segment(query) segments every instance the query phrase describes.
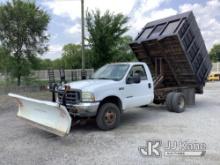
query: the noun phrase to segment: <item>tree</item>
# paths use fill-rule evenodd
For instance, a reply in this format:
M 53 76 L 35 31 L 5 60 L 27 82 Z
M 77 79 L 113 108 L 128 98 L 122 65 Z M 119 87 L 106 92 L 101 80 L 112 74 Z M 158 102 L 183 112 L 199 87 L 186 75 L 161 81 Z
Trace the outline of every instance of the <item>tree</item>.
M 91 47 L 92 53 L 93 59 L 92 57 L 92 62 L 94 67 L 97 68 L 113 60 L 114 52 L 116 46 L 121 37 L 128 29 L 128 27 L 124 25 L 128 22 L 128 18 L 121 14 L 114 14 L 107 11 L 102 16 L 99 10 L 97 10 L 91 12 L 87 11 L 86 18 L 87 27 L 89 34 L 88 42 Z
M 49 59 L 41 59 L 40 66 L 41 69 L 45 69 L 46 70 L 47 69 L 55 67 L 53 65 L 53 61 L 52 61 Z
M 39 70 L 42 69 L 42 59 L 36 56 L 33 56 L 33 57 L 29 59 L 30 63 L 31 67 L 30 65 L 31 69 L 35 70 Z
M 63 67 L 67 69 L 71 69 L 72 68 L 77 69 L 81 68 L 81 46 L 79 45 L 72 44 L 68 44 L 63 47 L 63 49 L 62 60 L 64 65 Z
M 131 50 L 130 46 L 129 48 L 129 43 L 133 42 L 132 41 L 132 37 L 128 36 L 123 36 L 125 37 L 121 37 L 114 51 L 113 62 L 122 62 L 135 61 L 136 59 L 136 58 Z
M 212 61 L 215 62 L 220 61 L 220 44 L 217 44 L 213 46 L 209 54 Z
M 45 11 L 41 9 L 32 1 L 16 0 L 12 0 L 0 6 L 0 38 L 2 46 L 7 49 L 10 53 L 11 57 L 13 57 L 13 68 L 11 74 L 17 78 L 17 85 L 19 86 L 21 82 L 21 77 L 30 74 L 31 59 L 36 56 L 46 51 L 47 47 L 46 43 L 48 40 L 48 36 L 46 33 L 48 23 L 50 19 L 48 15 Z
M 1 47 L 0 48 L 0 60 L 1 58 L 0 63 L 0 71 L 6 73 L 7 74 L 9 70 L 10 64 L 9 66 L 10 58 L 9 53 L 5 48 Z
M 63 58 L 59 59 L 61 58 L 57 59 L 54 60 L 50 62 L 52 62 L 52 67 L 54 69 L 60 69 L 64 67 L 64 63 L 62 59 Z M 51 67 L 50 67 L 49 67 L 46 69 L 51 68 Z

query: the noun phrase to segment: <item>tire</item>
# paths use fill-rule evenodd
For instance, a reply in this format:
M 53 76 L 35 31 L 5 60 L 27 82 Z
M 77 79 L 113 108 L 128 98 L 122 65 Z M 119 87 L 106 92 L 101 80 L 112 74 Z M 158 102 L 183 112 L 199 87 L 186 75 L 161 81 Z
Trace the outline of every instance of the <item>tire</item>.
M 174 93 L 172 100 L 172 108 L 173 112 L 180 113 L 184 111 L 185 109 L 185 98 L 183 94 L 181 93 Z
M 176 92 L 171 92 L 167 94 L 166 99 L 166 103 L 167 109 L 172 112 L 173 112 L 172 100 L 175 93 Z
M 119 124 L 120 123 L 120 119 L 121 115 L 120 110 L 117 105 L 116 105 L 112 103 L 106 103 L 102 105 L 101 106 L 99 109 L 98 113 L 96 117 L 96 121 L 98 128 L 102 129 L 103 130 L 108 130 L 116 128 Z

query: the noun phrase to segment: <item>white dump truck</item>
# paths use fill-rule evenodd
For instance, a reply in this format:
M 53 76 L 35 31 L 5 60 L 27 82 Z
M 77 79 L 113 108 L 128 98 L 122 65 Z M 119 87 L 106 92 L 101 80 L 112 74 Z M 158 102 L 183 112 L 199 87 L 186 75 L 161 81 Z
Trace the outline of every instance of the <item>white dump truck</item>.
M 72 117 L 77 120 L 76 118 L 87 118 L 96 117 L 97 124 L 100 129 L 107 130 L 114 128 L 119 125 L 122 111 L 126 109 L 140 106 L 152 103 L 154 97 L 153 82 L 151 74 L 146 64 L 141 62 L 134 62 L 130 63 L 124 63 L 108 64 L 102 67 L 93 75 L 92 79 L 68 83 L 63 86 L 59 86 L 57 90 L 58 97 L 56 103 L 37 100 L 13 94 L 8 95 L 17 98 L 19 106 L 19 110 L 17 116 L 22 118 L 38 127 L 61 136 L 68 134 L 70 130 Z
M 169 111 L 180 113 L 184 111 L 186 105 L 195 105 L 195 93 L 203 93 L 203 88 L 211 69 L 211 63 L 201 34 L 192 12 L 188 12 L 148 23 L 142 30 L 130 46 L 137 58 L 139 62 L 131 62 L 107 64 L 96 71 L 91 79 L 68 83 L 64 85 L 57 86 L 55 90 L 57 95 L 55 102 L 42 101 L 13 94 L 8 95 L 16 98 L 19 106 L 19 108 L 17 116 L 25 120 L 35 126 L 57 135 L 62 136 L 69 134 L 71 127 L 71 123 L 77 123 L 80 119 L 95 118 L 98 127 L 103 130 L 113 129 L 119 125 L 122 112 L 128 109 L 153 103 L 158 104 L 166 104 Z

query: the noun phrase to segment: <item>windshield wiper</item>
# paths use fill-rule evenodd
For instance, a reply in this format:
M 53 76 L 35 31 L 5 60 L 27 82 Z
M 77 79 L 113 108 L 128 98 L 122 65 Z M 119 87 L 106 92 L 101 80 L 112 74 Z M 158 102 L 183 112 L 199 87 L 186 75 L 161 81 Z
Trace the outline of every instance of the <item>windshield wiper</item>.
M 111 78 L 100 77 L 96 79 L 100 79 L 109 80 Z
M 109 80 L 118 81 L 118 79 L 114 78 L 109 78 L 101 77 L 96 79 Z

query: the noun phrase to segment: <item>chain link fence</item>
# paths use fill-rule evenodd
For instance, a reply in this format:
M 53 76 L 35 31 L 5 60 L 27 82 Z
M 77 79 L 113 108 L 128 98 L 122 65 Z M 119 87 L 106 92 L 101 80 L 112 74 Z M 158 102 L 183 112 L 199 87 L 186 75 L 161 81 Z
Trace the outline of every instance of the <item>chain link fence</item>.
M 8 84 L 7 83 L 3 85 L 0 84 L 0 95 L 4 95 L 9 93 L 11 92 L 16 93 L 20 93 L 27 92 L 25 93 L 33 92 L 46 91 L 47 89 L 47 85 L 28 85 L 17 87 L 19 86 Z M 67 82 L 81 80 L 82 76 L 82 69 L 71 69 L 67 70 L 64 70 L 65 75 L 65 79 Z M 32 77 L 37 80 L 40 81 L 48 81 L 48 70 L 35 70 L 37 71 L 32 71 Z M 86 74 L 86 79 L 92 78 L 91 77 L 94 72 L 94 69 L 85 69 L 84 71 Z M 60 82 L 60 70 L 54 70 L 54 77 L 56 82 Z M 4 74 L 0 73 L 0 81 L 4 81 L 6 80 L 6 76 Z
M 43 86 L 38 85 L 32 86 L 20 86 L 20 87 L 13 85 L 9 85 L 11 86 L 0 86 L 0 95 L 4 95 L 10 93 L 28 93 L 33 92 L 46 91 L 47 89 L 47 87 L 42 85 Z
M 82 69 L 70 69 L 68 70 L 64 70 L 65 74 L 65 77 L 66 81 L 70 81 L 81 80 L 82 74 Z M 39 80 L 48 80 L 48 70 L 39 70 L 37 71 L 33 71 L 33 76 L 37 78 Z M 92 78 L 91 77 L 94 72 L 94 69 L 85 69 L 86 75 L 86 79 Z M 54 76 L 56 81 L 59 81 L 60 79 L 60 71 L 58 70 L 54 70 Z

